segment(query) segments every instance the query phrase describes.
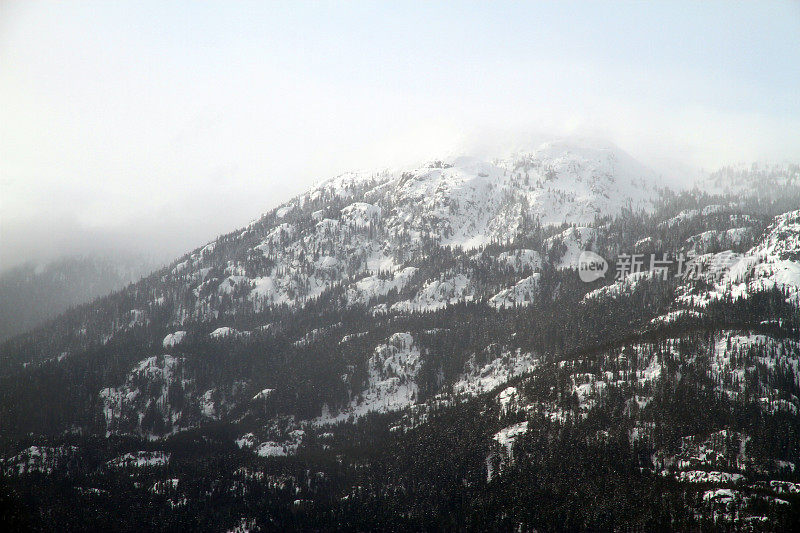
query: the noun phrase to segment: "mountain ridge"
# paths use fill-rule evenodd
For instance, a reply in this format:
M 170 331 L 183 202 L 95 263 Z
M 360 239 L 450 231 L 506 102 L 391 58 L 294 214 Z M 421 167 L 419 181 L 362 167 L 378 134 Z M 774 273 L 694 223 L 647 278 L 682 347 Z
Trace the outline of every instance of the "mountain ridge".
M 132 286 L 62 316 L 47 327 L 0 345 L 0 405 L 3 469 L 32 500 L 53 480 L 97 489 L 95 510 L 123 497 L 171 514 L 184 526 L 202 508 L 226 509 L 228 516 L 206 519 L 215 526 L 369 529 L 379 522 L 389 529 L 425 529 L 426 517 L 447 517 L 447 500 L 469 502 L 459 525 L 480 529 L 557 528 L 558 517 L 542 511 L 541 493 L 555 494 L 550 503 L 571 509 L 590 527 L 698 527 L 714 517 L 718 527 L 764 524 L 764 529 L 788 527 L 798 514 L 800 439 L 795 423 L 800 405 L 800 305 L 798 301 L 800 187 L 793 187 L 799 168 L 785 166 L 782 194 L 758 186 L 759 172 L 734 176 L 749 193 L 726 194 L 635 188 L 635 173 L 609 174 L 608 151 L 595 160 L 549 145 L 540 156 L 520 156 L 497 164 L 472 160 L 440 162 L 412 170 L 339 176 L 269 212 L 256 221 L 191 252 Z M 699 276 L 689 276 L 673 262 L 663 277 L 647 270 L 616 280 L 624 255 L 691 258 Z M 608 261 L 607 276 L 587 284 L 576 274 L 577 259 L 587 249 Z M 559 212 L 576 215 L 574 224 L 542 222 L 536 202 L 557 196 L 563 191 Z M 607 515 L 631 498 L 641 504 L 613 520 Z M 599 482 L 613 484 L 623 500 L 595 490 Z M 648 504 L 655 493 L 667 504 L 663 517 Z M 377 514 L 371 525 L 359 521 L 368 508 Z M 609 194 L 633 188 L 630 202 Z M 81 470 L 73 466 L 89 456 L 96 463 Z M 609 472 L 600 481 L 593 476 L 598 467 Z M 579 494 L 600 494 L 589 502 Z

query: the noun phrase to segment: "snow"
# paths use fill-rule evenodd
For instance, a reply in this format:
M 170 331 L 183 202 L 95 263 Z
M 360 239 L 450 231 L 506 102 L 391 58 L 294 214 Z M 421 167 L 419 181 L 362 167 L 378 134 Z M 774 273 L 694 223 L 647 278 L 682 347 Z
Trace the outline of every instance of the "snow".
M 347 299 L 349 304 L 367 304 L 371 299 L 385 296 L 393 290 L 400 291 L 405 287 L 416 273 L 418 269 L 414 267 L 407 267 L 394 273 L 384 276 L 375 275 L 366 277 L 360 280 L 349 287 L 347 291 Z
M 740 244 L 745 237 L 753 231 L 747 227 L 740 227 L 738 228 L 733 228 L 726 230 L 724 235 L 724 239 L 734 244 Z
M 151 407 L 173 432 L 178 431 L 181 425 L 183 411 L 170 404 L 169 388 L 175 386 L 180 387 L 184 392 L 185 404 L 189 404 L 193 398 L 191 392 L 192 382 L 185 374 L 185 359 L 168 355 L 156 355 L 144 359 L 135 365 L 125 377 L 125 381 L 120 386 L 103 388 L 99 393 L 108 432 L 143 432 L 141 425 L 145 414 Z
M 356 202 L 342 209 L 341 218 L 343 223 L 352 227 L 361 228 L 367 228 L 372 223 L 374 223 L 381 218 L 382 212 L 380 207 L 370 204 L 362 202 Z
M 795 386 L 800 386 L 800 341 L 792 339 L 778 339 L 763 335 L 747 334 L 739 334 L 732 332 L 726 332 L 716 341 L 714 352 L 710 364 L 710 374 L 717 385 L 717 389 L 734 398 L 744 391 L 749 369 L 755 370 L 754 366 L 746 365 L 760 365 L 772 375 L 779 368 L 794 381 Z M 776 398 L 772 386 L 759 380 L 756 384 L 762 395 L 762 408 L 769 410 L 786 410 L 796 413 L 800 408 L 800 400 L 792 396 L 789 400 Z M 749 359 L 746 358 L 753 346 L 765 347 L 772 356 L 755 356 Z
M 688 210 L 684 210 L 674 217 L 661 224 L 660 228 L 665 226 L 669 228 L 692 220 L 700 216 L 707 216 L 725 211 L 725 206 L 713 204 L 705 207 L 701 210 L 694 209 Z
M 533 301 L 541 274 L 536 273 L 519 281 L 513 287 L 505 289 L 493 296 L 489 300 L 489 304 L 495 307 L 500 308 L 530 305 Z
M 255 447 L 255 435 L 252 433 L 246 433 L 240 437 L 235 440 L 236 445 L 241 449 L 245 449 L 245 448 L 249 449 Z
M 696 311 L 690 310 L 675 310 L 654 318 L 651 321 L 652 324 L 670 324 L 681 319 L 698 319 L 702 317 L 702 314 Z
M 691 220 L 699 215 L 699 210 L 684 210 L 674 217 L 670 219 L 659 225 L 661 227 L 665 226 L 669 228 L 687 221 Z
M 741 483 L 744 478 L 742 474 L 713 471 L 691 470 L 689 471 L 683 471 L 678 473 L 677 478 L 680 482 L 695 483 L 736 484 Z
M 281 457 L 295 454 L 301 443 L 305 433 L 303 429 L 295 429 L 289 433 L 286 440 L 281 442 L 269 440 L 256 444 L 253 434 L 248 434 L 249 439 L 247 442 L 249 448 L 252 448 L 255 454 L 261 457 Z
M 165 348 L 170 348 L 182 343 L 188 333 L 185 331 L 176 331 L 165 336 L 162 342 L 162 346 Z
M 702 209 L 701 213 L 703 216 L 707 216 L 713 214 L 721 212 L 724 210 L 724 206 L 720 205 L 708 205 Z
M 253 396 L 253 400 L 259 400 L 268 398 L 274 390 L 274 389 L 269 388 L 265 388 Z
M 465 274 L 458 274 L 452 277 L 444 277 L 426 282 L 412 300 L 398 302 L 391 306 L 391 311 L 409 313 L 418 312 L 435 311 L 456 303 L 472 300 L 475 293 L 470 280 Z
M 185 261 L 178 263 L 172 270 L 173 274 L 179 274 L 183 272 L 189 268 L 189 261 Z
M 294 209 L 295 205 L 288 205 L 280 207 L 276 210 L 275 215 L 277 219 L 279 219 L 283 218 Z
M 780 494 L 800 494 L 800 483 L 791 482 L 787 481 L 773 480 L 769 484 L 771 489 Z
M 473 296 L 473 289 L 471 280 L 464 274 L 458 274 L 452 277 L 444 277 L 426 282 L 415 296 L 410 300 L 398 302 L 390 307 L 393 312 L 408 313 L 431 311 L 436 311 L 456 303 L 472 300 Z
M 137 326 L 145 324 L 147 320 L 147 314 L 144 310 L 138 309 L 131 309 L 127 315 L 128 321 L 127 328 L 133 328 Z
M 518 391 L 516 387 L 511 386 L 502 390 L 498 396 L 498 401 L 500 405 L 501 413 L 504 413 L 508 411 L 510 406 L 518 401 L 519 396 Z
M 217 411 L 214 399 L 215 389 L 212 389 L 205 391 L 200 400 L 200 410 L 204 417 L 213 419 L 217 417 Z
M 516 439 L 521 435 L 527 432 L 528 428 L 528 421 L 523 421 L 504 428 L 493 435 L 493 439 L 506 449 L 507 454 L 511 454 L 512 447 Z
M 174 491 L 177 487 L 180 479 L 174 478 L 155 481 L 149 490 L 155 494 L 164 494 L 170 491 Z
M 78 492 L 84 495 L 88 494 L 93 495 L 104 495 L 108 494 L 108 491 L 94 487 L 75 487 Z
M 255 450 L 256 455 L 263 457 L 277 457 L 291 455 L 296 451 L 297 447 L 293 444 L 284 444 L 271 441 L 266 441 L 257 446 Z
M 170 460 L 171 454 L 167 452 L 157 451 L 136 451 L 138 452 L 124 454 L 108 462 L 107 465 L 116 468 L 129 468 L 127 467 L 140 468 L 158 466 L 165 466 Z
M 703 497 L 703 501 L 710 501 L 720 503 L 726 503 L 734 501 L 737 497 L 738 493 L 739 492 L 728 489 L 719 488 L 719 489 L 710 490 L 704 492 Z
M 339 342 L 339 344 L 345 344 L 353 340 L 367 335 L 369 333 L 367 332 L 356 332 L 358 333 L 344 335 Z
M 373 312 L 409 313 L 430 311 L 477 298 L 475 285 L 464 271 L 450 271 L 436 279 L 429 279 L 412 298 L 399 302 L 387 301 L 393 291 L 408 291 L 419 273 L 409 264 L 426 239 L 443 246 L 477 249 L 491 242 L 512 242 L 522 228 L 537 219 L 544 225 L 566 222 L 580 226 L 564 231 L 568 251 L 560 263 L 567 268 L 592 237 L 593 230 L 583 227 L 601 215 L 612 215 L 627 207 L 647 208 L 656 194 L 657 177 L 613 145 L 578 139 L 549 142 L 490 161 L 466 157 L 420 167 L 344 173 L 325 182 L 244 228 L 233 239 L 244 246 L 225 264 L 217 263 L 220 248 L 230 249 L 230 235 L 208 244 L 174 267 L 164 281 L 183 283 L 197 296 L 193 306 L 176 306 L 174 322 L 219 320 L 219 297 L 233 300 L 232 305 L 251 305 L 255 313 L 277 305 L 299 309 L 340 284 L 345 290 L 347 305 L 374 305 Z M 499 253 L 496 261 L 521 274 L 539 270 L 542 260 L 536 250 L 522 248 Z M 530 302 L 535 277 L 495 295 L 494 304 L 501 307 Z M 148 309 L 131 310 L 130 326 L 146 324 Z M 264 258 L 255 273 L 238 258 Z M 166 301 L 170 291 L 153 298 Z
M 220 295 L 226 294 L 228 295 L 232 294 L 235 289 L 238 285 L 242 285 L 248 283 L 250 279 L 245 276 L 239 275 L 234 275 L 227 278 L 218 286 L 217 291 Z
M 694 294 L 685 287 L 683 294 L 678 298 L 678 302 L 692 307 L 706 307 L 710 301 L 720 299 L 726 296 L 747 298 L 754 292 L 777 288 L 787 293 L 787 301 L 800 307 L 800 226 L 800 210 L 785 213 L 777 217 L 758 244 L 742 255 L 728 251 L 717 254 L 710 254 L 700 258 L 713 276 L 708 277 L 714 283 L 712 288 L 700 294 Z
M 252 531 L 256 531 L 256 519 L 249 519 L 245 517 L 242 517 L 234 528 L 227 531 L 227 533 L 249 533 Z
M 305 432 L 303 429 L 296 428 L 289 432 L 278 435 L 273 434 L 270 438 L 260 438 L 251 432 L 243 435 L 235 440 L 235 444 L 241 449 L 248 450 L 261 457 L 284 457 L 294 455 L 301 445 Z M 247 476 L 253 478 L 259 478 L 264 475 L 259 472 L 253 472 Z
M 313 329 L 305 334 L 303 336 L 293 343 L 296 346 L 307 346 L 311 344 L 317 340 L 321 338 L 326 334 L 342 326 L 340 322 L 327 327 L 317 328 Z
M 39 473 L 48 474 L 64 466 L 67 462 L 79 449 L 74 446 L 60 446 L 56 447 L 46 446 L 38 446 L 34 445 L 29 447 L 18 454 L 3 461 L 2 462 L 3 470 L 10 475 L 19 475 L 35 473 Z
M 653 172 L 645 168 L 615 146 L 584 140 L 560 140 L 541 144 L 532 150 L 519 152 L 491 162 L 468 157 L 457 158 L 449 165 L 438 165 L 381 173 L 350 173 L 324 183 L 317 191 L 345 196 L 349 184 L 376 180 L 376 192 L 391 191 L 396 211 L 382 214 L 390 232 L 407 231 L 414 235 L 429 227 L 444 245 L 472 249 L 509 236 L 521 226 L 523 216 L 538 216 L 543 224 L 590 223 L 600 214 L 614 214 L 630 204 L 633 208 L 649 206 L 656 193 L 657 178 Z
M 572 227 L 559 234 L 546 240 L 544 244 L 547 250 L 550 251 L 558 244 L 562 244 L 566 247 L 564 252 L 556 263 L 556 268 L 567 269 L 577 269 L 580 255 L 583 251 L 592 250 L 592 244 L 596 236 L 596 229 L 587 227 Z
M 467 364 L 465 372 L 453 386 L 454 394 L 476 395 L 493 390 L 513 378 L 531 371 L 536 367 L 537 361 L 532 354 L 518 350 L 514 352 L 507 351 L 483 366 L 476 368 L 474 356 Z
M 515 249 L 515 250 L 504 252 L 497 256 L 498 261 L 508 266 L 518 273 L 528 268 L 532 270 L 536 270 L 540 268 L 542 264 L 542 259 L 538 251 L 528 249 Z
M 237 335 L 239 334 L 239 331 L 230 327 L 224 326 L 225 327 L 220 327 L 211 332 L 209 336 L 213 338 L 222 338 Z
M 656 270 L 645 270 L 626 275 L 623 279 L 617 280 L 610 284 L 591 291 L 584 296 L 584 300 L 607 298 L 630 294 L 640 283 L 655 279 L 662 275 Z
M 348 406 L 337 414 L 325 413 L 312 421 L 312 425 L 324 425 L 346 420 L 351 416 L 358 418 L 370 412 L 386 412 L 400 410 L 414 404 L 418 393 L 418 387 L 415 380 L 420 369 L 422 362 L 420 350 L 410 333 L 398 332 L 389 337 L 386 342 L 375 347 L 373 354 L 368 361 L 369 376 L 366 388 L 353 398 Z
M 637 371 L 639 381 L 643 384 L 655 381 L 660 378 L 662 371 L 662 367 L 659 362 L 657 357 L 653 357 L 650 361 L 649 365 L 642 371 Z

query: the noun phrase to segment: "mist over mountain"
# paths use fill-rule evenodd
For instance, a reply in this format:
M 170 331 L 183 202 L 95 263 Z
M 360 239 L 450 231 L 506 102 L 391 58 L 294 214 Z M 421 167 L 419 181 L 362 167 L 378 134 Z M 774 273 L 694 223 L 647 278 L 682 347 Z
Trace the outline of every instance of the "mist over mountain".
M 476 529 L 788 529 L 800 518 L 800 424 L 800 165 L 735 165 L 700 176 L 693 190 L 671 191 L 656 173 L 609 142 L 553 140 L 495 158 L 438 158 L 420 166 L 337 175 L 117 292 L 65 312 L 47 325 L 0 345 L 0 403 L 3 472 L 26 523 L 43 528 L 74 527 L 87 521 L 102 529 L 186 527 L 200 523 L 203 529 Z M 587 250 L 606 263 L 605 274 L 587 283 L 579 274 Z M 122 518 L 114 511 L 124 502 L 150 512 Z M 56 484 L 69 490 L 44 500 Z M 79 514 L 67 510 L 75 501 L 84 503 Z
M 88 302 L 96 297 L 103 296 L 141 278 L 153 268 L 153 263 L 143 259 L 117 254 L 113 257 L 91 256 L 68 257 L 44 264 L 25 264 L 3 271 L 0 276 L 0 341 L 29 330 L 62 313 L 69 308 Z
M 800 2 L 617 1 L 350 2 L 68 2 L 1 1 L 0 6 L 0 531 L 418 532 L 423 531 L 530 532 L 800 532 L 800 8 Z

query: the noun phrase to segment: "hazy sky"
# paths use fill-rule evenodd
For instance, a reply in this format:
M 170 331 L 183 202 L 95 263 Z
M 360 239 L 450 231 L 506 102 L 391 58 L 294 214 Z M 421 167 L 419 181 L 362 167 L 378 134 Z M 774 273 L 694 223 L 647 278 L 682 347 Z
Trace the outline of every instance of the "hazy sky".
M 529 132 L 607 137 L 647 163 L 665 157 L 708 167 L 734 161 L 800 159 L 800 3 L 723 3 L 345 2 L 340 3 L 258 2 L 3 2 L 0 11 L 0 268 L 27 259 L 113 246 L 174 256 L 246 223 L 320 179 L 350 169 L 401 164 L 444 153 L 485 146 Z

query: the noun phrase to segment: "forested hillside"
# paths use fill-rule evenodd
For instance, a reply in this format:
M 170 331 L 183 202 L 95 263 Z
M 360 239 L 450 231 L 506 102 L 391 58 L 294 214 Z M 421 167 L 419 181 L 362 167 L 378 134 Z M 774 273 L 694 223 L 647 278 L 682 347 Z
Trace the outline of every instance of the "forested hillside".
M 612 146 L 551 143 L 507 159 L 436 161 L 422 168 L 339 176 L 120 291 L 67 312 L 46 326 L 5 342 L 0 348 L 0 433 L 3 505 L 16 511 L 3 517 L 35 528 L 105 530 L 545 530 L 789 530 L 800 525 L 800 167 L 790 165 L 721 170 L 693 191 L 660 190 L 658 177 Z M 587 283 L 578 275 L 582 251 L 591 251 L 608 261 L 606 276 Z

